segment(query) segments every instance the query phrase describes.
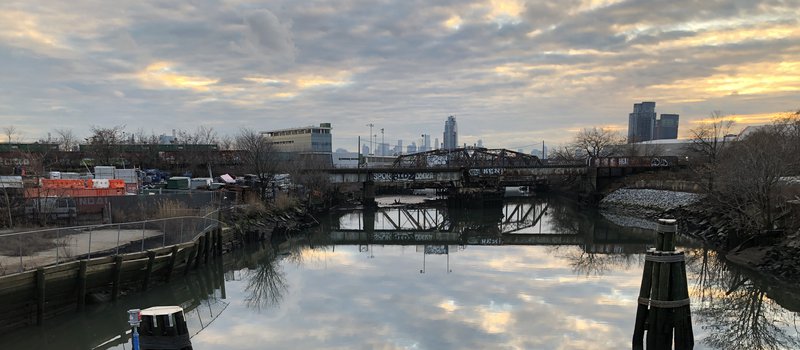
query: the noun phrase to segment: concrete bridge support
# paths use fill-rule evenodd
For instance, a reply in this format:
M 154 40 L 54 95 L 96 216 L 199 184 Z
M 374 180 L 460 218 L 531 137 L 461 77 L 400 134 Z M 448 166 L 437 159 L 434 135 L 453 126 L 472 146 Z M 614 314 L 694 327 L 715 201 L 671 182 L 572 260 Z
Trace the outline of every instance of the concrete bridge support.
M 363 182 L 362 197 L 362 204 L 365 206 L 376 206 L 375 197 L 375 184 L 373 180 Z

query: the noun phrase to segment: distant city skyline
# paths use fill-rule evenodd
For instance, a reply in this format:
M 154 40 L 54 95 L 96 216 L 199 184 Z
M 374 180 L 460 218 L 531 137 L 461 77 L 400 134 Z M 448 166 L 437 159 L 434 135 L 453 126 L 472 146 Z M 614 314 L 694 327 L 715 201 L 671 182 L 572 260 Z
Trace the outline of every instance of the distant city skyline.
M 241 129 L 274 130 L 331 121 L 333 147 L 357 148 L 359 136 L 368 141 L 368 122 L 384 129 L 384 142 L 418 140 L 423 133 L 441 140 L 442 118 L 455 114 L 459 123 L 458 144 L 474 145 L 480 138 L 488 146 L 515 149 L 544 140 L 553 145 L 566 143 L 583 127 L 605 127 L 625 134 L 631 102 L 657 100 L 660 110 L 681 115 L 680 137 L 715 111 L 737 116 L 737 128 L 768 123 L 772 115 L 800 109 L 800 31 L 800 7 L 797 2 L 701 2 L 583 1 L 560 3 L 515 0 L 440 2 L 387 1 L 370 7 L 350 0 L 308 3 L 284 0 L 257 2 L 246 0 L 183 3 L 126 1 L 37 1 L 9 0 L 0 2 L 0 127 L 14 126 L 17 140 L 33 142 L 58 129 L 71 129 L 79 139 L 89 136 L 91 127 L 125 126 L 126 131 L 168 134 L 171 129 L 194 130 L 199 124 L 231 137 Z

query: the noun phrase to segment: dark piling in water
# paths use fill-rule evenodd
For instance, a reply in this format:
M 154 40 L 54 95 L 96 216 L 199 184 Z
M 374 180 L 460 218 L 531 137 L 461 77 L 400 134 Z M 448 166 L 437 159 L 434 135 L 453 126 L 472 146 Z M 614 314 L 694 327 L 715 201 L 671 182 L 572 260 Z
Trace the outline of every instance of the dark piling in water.
M 660 219 L 657 228 L 657 236 L 656 247 L 647 251 L 639 297 L 631 349 L 638 350 L 644 349 L 645 341 L 648 350 L 657 349 L 671 349 L 674 341 L 675 350 L 692 349 L 694 344 L 684 253 L 675 251 L 675 235 L 677 230 L 676 219 Z

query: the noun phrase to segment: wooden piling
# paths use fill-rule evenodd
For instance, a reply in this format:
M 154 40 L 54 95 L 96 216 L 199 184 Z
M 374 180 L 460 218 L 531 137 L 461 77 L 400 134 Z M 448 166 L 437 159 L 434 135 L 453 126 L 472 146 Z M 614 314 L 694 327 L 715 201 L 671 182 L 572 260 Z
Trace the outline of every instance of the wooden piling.
M 171 249 L 170 259 L 165 273 L 165 282 L 169 282 L 173 273 L 177 260 L 177 256 L 179 252 L 179 249 L 177 245 L 173 245 Z
M 211 233 L 212 232 L 208 231 L 204 234 L 206 243 L 205 245 L 203 262 L 206 264 L 208 263 L 209 254 L 211 250 L 212 244 L 213 242 L 211 238 Z
M 78 311 L 83 311 L 85 308 L 86 291 L 86 287 L 87 279 L 86 280 L 88 261 L 84 259 L 80 261 L 79 266 L 77 292 L 77 307 Z
M 43 325 L 45 302 L 45 285 L 46 281 L 45 277 L 45 271 L 43 267 L 37 268 L 36 277 L 36 281 L 37 299 L 36 306 L 37 304 L 36 313 L 36 325 Z
M 116 301 L 118 299 L 120 291 L 122 265 L 123 261 L 123 255 L 115 255 L 115 262 L 112 279 L 113 279 L 112 291 L 111 295 L 112 301 Z
M 184 275 L 187 275 L 192 267 L 197 250 L 198 250 L 199 242 L 196 242 L 195 244 L 188 248 L 186 249 L 189 249 L 189 254 L 186 260 L 186 263 L 184 269 Z
M 205 251 L 206 240 L 204 235 L 202 235 L 198 238 L 197 251 L 195 264 L 195 268 L 197 268 L 198 267 L 202 260 L 203 255 Z
M 672 219 L 660 219 L 657 228 L 656 247 L 646 253 L 645 262 L 633 335 L 632 350 L 642 350 L 645 331 L 647 349 L 671 349 L 674 341 L 675 350 L 692 349 L 694 341 L 691 326 L 691 320 L 684 254 L 675 250 L 676 221 Z
M 149 285 L 152 273 L 154 260 L 155 260 L 156 254 L 154 251 L 151 250 L 147 252 L 147 255 L 148 259 L 142 286 L 142 291 L 146 291 Z
M 223 253 L 223 243 L 222 232 L 220 228 L 216 232 L 217 252 L 218 256 L 222 257 Z

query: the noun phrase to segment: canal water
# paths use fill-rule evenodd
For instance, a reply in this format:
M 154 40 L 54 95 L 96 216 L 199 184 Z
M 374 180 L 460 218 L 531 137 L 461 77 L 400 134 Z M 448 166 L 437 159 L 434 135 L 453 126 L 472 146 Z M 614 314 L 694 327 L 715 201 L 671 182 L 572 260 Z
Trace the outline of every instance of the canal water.
M 411 197 L 384 199 L 385 206 L 373 211 L 339 211 L 319 219 L 322 225 L 299 235 L 276 237 L 224 257 L 186 276 L 142 294 L 132 293 L 115 304 L 96 304 L 83 313 L 70 313 L 47 321 L 44 327 L 33 327 L 0 336 L 0 349 L 130 349 L 126 310 L 161 305 L 183 306 L 195 349 L 630 349 L 645 249 L 653 243 L 655 234 L 647 230 L 619 228 L 600 215 L 558 198 L 508 198 L 504 202 L 471 209 L 451 209 Z M 798 329 L 800 290 L 778 286 L 727 264 L 697 242 L 678 241 L 689 257 L 687 264 L 696 349 L 800 349 Z

